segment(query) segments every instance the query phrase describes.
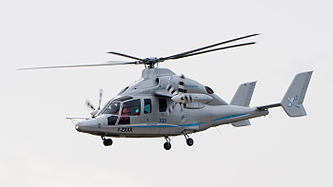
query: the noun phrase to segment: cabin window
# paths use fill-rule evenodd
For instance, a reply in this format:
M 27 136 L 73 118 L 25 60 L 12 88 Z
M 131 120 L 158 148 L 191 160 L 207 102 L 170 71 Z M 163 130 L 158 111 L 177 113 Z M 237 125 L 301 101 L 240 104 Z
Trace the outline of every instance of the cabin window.
M 151 113 L 151 99 L 144 99 L 144 112 L 145 114 L 150 113 Z
M 122 116 L 125 115 L 140 115 L 140 107 L 141 107 L 140 103 L 140 99 L 136 99 L 136 100 L 129 101 L 124 103 L 122 109 Z
M 163 98 L 159 98 L 159 112 L 165 112 L 167 109 L 167 103 L 166 99 Z
M 108 122 L 108 125 L 115 125 L 117 121 L 118 117 L 116 116 L 109 116 L 111 117 L 107 118 Z

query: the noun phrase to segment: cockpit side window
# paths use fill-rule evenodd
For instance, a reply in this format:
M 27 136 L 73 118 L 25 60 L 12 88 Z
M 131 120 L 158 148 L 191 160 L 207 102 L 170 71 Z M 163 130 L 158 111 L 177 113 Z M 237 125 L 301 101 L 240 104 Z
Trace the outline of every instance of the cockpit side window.
M 151 113 L 151 99 L 144 99 L 144 112 L 145 114 L 150 113 Z
M 118 117 L 119 116 L 111 116 L 107 118 L 108 121 L 108 125 L 115 125 L 117 121 Z
M 122 115 L 140 115 L 140 109 L 141 105 L 140 103 L 140 99 L 136 99 L 136 100 L 129 101 L 124 103 L 122 109 Z

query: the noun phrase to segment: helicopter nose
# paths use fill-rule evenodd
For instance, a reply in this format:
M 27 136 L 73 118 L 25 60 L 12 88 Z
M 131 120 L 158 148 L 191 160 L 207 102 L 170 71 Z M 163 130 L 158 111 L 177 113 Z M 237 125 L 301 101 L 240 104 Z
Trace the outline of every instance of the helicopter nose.
M 80 131 L 80 122 L 79 122 L 75 125 L 75 129 L 78 131 Z
M 82 132 L 82 122 L 78 122 L 75 126 L 75 129 L 80 132 Z
M 93 126 L 92 121 L 88 120 L 87 121 L 83 121 L 79 122 L 75 125 L 75 129 L 80 132 L 88 132 L 92 126 Z
M 99 131 L 99 129 L 103 123 L 103 119 L 99 119 L 95 118 L 93 119 L 91 119 L 83 121 L 76 123 L 75 128 L 76 130 L 80 132 L 89 133 Z

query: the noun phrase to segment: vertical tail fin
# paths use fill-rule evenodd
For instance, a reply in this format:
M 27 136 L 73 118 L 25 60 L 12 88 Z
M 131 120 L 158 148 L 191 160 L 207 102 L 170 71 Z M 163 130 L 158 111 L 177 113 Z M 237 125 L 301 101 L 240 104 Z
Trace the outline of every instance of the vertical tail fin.
M 257 82 L 249 82 L 240 85 L 231 101 L 231 105 L 245 106 L 249 106 L 253 93 L 256 83 Z M 234 122 L 231 124 L 235 127 L 239 127 L 251 125 L 250 121 L 248 120 L 241 120 L 243 121 Z
M 232 99 L 230 104 L 233 105 L 245 106 L 249 106 L 256 83 L 257 82 L 249 82 L 247 83 L 241 84 L 235 94 L 233 98 Z
M 305 72 L 297 74 L 293 80 L 286 93 L 281 102 L 281 104 L 286 113 L 291 117 L 296 117 L 305 116 L 306 112 L 304 106 L 303 107 L 303 102 L 308 86 L 313 71 L 308 71 L 310 72 Z

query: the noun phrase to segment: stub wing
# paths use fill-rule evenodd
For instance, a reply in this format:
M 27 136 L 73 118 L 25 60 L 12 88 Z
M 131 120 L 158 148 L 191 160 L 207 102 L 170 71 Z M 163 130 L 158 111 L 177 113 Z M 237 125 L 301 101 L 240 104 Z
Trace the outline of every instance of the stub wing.
M 171 98 L 173 95 L 168 92 L 167 90 L 163 89 L 158 89 L 160 90 L 156 90 L 154 93 L 154 95 L 160 97 Z
M 235 127 L 240 127 L 252 125 L 251 124 L 249 120 L 241 120 L 243 121 L 234 122 L 231 124 Z

